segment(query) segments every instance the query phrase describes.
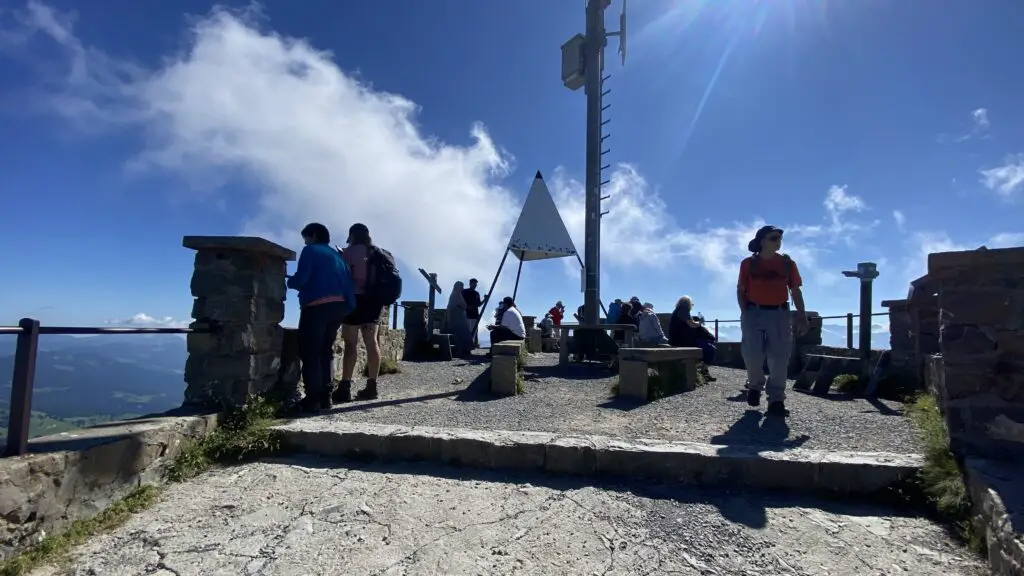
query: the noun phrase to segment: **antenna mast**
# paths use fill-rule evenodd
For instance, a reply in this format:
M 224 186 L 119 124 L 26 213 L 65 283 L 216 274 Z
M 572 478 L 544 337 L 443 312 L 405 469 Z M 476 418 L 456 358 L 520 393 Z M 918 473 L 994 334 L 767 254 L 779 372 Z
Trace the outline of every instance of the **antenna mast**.
M 574 91 L 584 86 L 587 99 L 587 124 L 585 190 L 584 324 L 596 324 L 600 320 L 600 234 L 601 218 L 608 212 L 602 211 L 601 202 L 609 197 L 601 196 L 601 187 L 609 182 L 603 179 L 603 173 L 611 164 L 604 164 L 604 157 L 611 151 L 602 147 L 611 134 L 604 134 L 604 127 L 611 121 L 602 115 L 610 106 L 603 104 L 603 98 L 611 92 L 603 87 L 610 76 L 603 75 L 604 61 L 604 50 L 609 36 L 619 36 L 619 55 L 624 66 L 626 55 L 626 0 L 619 19 L 619 30 L 612 32 L 605 31 L 604 14 L 612 0 L 587 0 L 586 13 L 586 35 L 577 34 L 562 46 L 562 79 L 565 86 Z

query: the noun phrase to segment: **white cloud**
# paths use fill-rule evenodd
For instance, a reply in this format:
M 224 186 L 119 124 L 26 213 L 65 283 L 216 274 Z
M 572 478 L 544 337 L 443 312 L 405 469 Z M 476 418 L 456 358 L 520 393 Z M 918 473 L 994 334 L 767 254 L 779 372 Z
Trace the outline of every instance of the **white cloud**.
M 905 216 L 903 212 L 899 210 L 893 210 L 892 216 L 896 224 L 898 230 L 903 231 L 905 227 Z
M 188 326 L 189 321 L 180 321 L 168 316 L 157 318 L 144 313 L 139 313 L 128 318 L 106 321 L 105 324 L 112 325 L 130 327 L 165 328 L 182 328 Z
M 985 108 L 979 108 L 971 111 L 971 117 L 976 131 L 981 131 L 989 129 L 990 124 L 988 116 L 988 110 Z
M 971 126 L 969 131 L 959 136 L 954 137 L 947 134 L 941 134 L 936 138 L 940 142 L 950 142 L 957 143 L 975 139 L 984 139 L 989 137 L 990 122 L 988 110 L 985 108 L 976 108 L 969 113 Z
M 1003 165 L 993 168 L 980 170 L 981 182 L 984 186 L 1006 198 L 1013 196 L 1024 189 L 1024 153 L 1008 156 L 1004 161 Z
M 404 97 L 376 90 L 339 69 L 327 54 L 300 40 L 258 29 L 256 14 L 216 9 L 206 17 L 193 21 L 185 52 L 165 57 L 156 68 L 134 66 L 82 45 L 72 32 L 70 20 L 33 1 L 20 16 L 22 40 L 29 30 L 48 38 L 65 51 L 67 71 L 57 89 L 51 84 L 50 101 L 56 111 L 69 120 L 92 127 L 129 126 L 142 130 L 148 146 L 131 164 L 137 170 L 166 170 L 215 195 L 211 204 L 223 200 L 217 187 L 228 175 L 244 177 L 248 196 L 240 202 L 251 215 L 241 233 L 260 235 L 295 247 L 300 229 L 309 221 L 321 221 L 334 231 L 334 240 L 343 242 L 348 225 L 358 221 L 368 225 L 376 241 L 413 268 L 422 267 L 438 273 L 443 285 L 467 276 L 487 277 L 498 263 L 518 211 L 514 197 L 496 182 L 511 170 L 512 157 L 498 148 L 480 123 L 469 128 L 471 142 L 464 146 L 445 143 L 422 133 L 416 122 L 417 106 Z

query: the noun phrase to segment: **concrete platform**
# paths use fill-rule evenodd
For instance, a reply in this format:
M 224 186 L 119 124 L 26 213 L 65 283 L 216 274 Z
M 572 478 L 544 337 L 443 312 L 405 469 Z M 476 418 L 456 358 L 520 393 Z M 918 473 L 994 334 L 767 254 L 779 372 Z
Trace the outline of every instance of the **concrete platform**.
M 68 567 L 39 570 L 37 576 L 64 574 L 108 576 L 295 575 L 455 576 L 668 575 L 863 575 L 979 576 L 985 573 L 982 563 L 952 541 L 939 526 L 891 509 L 758 492 L 690 489 L 648 482 L 590 486 L 570 478 L 531 474 L 504 474 L 430 465 L 370 465 L 302 458 L 258 463 L 215 471 L 184 484 L 171 486 L 156 507 L 139 514 L 113 533 L 96 537 L 73 552 Z
M 914 475 L 924 463 L 920 455 L 881 453 L 829 452 L 800 449 L 769 451 L 753 447 L 725 446 L 658 440 L 631 440 L 597 436 L 566 436 L 540 432 L 494 431 L 385 425 L 344 422 L 326 416 L 298 420 L 279 426 L 290 446 L 300 452 L 319 455 L 406 461 L 429 461 L 475 468 L 538 471 L 563 474 L 654 478 L 693 485 L 730 486 L 826 493 L 871 495 Z

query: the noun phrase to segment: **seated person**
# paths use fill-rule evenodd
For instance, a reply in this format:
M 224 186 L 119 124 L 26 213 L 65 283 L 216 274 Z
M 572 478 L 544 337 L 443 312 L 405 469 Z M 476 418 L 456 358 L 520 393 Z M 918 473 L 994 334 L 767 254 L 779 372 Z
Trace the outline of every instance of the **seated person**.
M 665 335 L 660 322 L 654 311 L 653 305 L 645 302 L 642 306 L 637 318 L 638 325 L 637 342 L 640 347 L 648 347 L 669 346 L 669 340 Z
M 688 296 L 683 296 L 678 300 L 669 324 L 669 342 L 671 346 L 680 347 L 700 348 L 702 352 L 702 359 L 705 367 L 714 361 L 716 349 L 714 336 L 699 322 L 692 317 L 693 300 Z M 708 371 L 704 375 L 710 381 L 715 381 Z
M 574 313 L 574 317 L 578 323 L 583 324 L 584 322 L 584 305 L 580 305 L 577 309 L 576 313 Z
M 506 341 L 523 341 L 525 338 L 525 324 L 522 316 L 511 297 L 505 297 L 502 302 L 501 308 L 503 311 L 498 324 L 489 325 L 491 345 Z
M 633 313 L 632 308 L 628 303 L 625 303 L 621 306 L 619 314 L 615 321 L 616 324 L 622 324 L 626 325 L 631 324 L 636 325 L 636 320 Z M 625 331 L 621 330 L 617 330 L 613 332 L 613 339 L 620 342 L 625 339 Z
M 553 327 L 556 325 L 551 314 L 550 313 L 545 315 L 538 325 L 541 332 L 541 337 L 545 339 L 554 337 Z

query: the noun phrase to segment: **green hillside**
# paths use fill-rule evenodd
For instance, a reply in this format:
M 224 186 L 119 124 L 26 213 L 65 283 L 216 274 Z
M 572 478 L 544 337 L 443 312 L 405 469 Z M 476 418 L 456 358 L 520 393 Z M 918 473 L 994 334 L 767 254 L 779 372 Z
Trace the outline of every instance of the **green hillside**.
M 61 419 L 53 417 L 45 413 L 33 411 L 30 426 L 30 437 L 32 438 L 65 432 L 116 420 L 120 420 L 138 417 L 138 414 L 127 414 L 115 416 L 103 415 L 88 417 L 81 417 Z M 0 438 L 6 438 L 9 418 L 9 410 L 0 408 Z

